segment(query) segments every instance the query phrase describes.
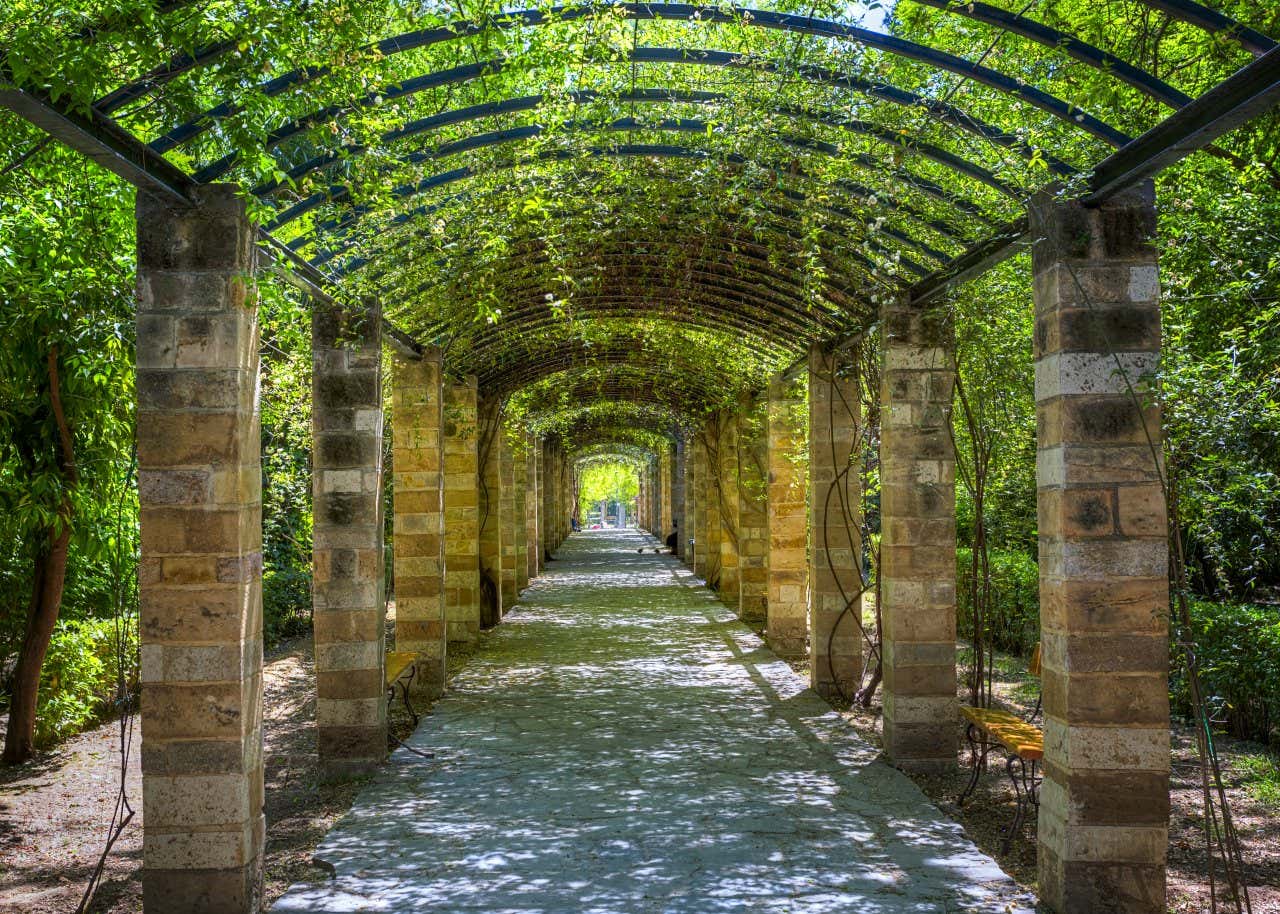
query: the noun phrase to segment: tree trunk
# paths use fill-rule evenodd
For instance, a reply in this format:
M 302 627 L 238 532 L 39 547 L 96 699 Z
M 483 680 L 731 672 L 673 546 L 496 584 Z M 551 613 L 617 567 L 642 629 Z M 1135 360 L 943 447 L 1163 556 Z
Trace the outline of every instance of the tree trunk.
M 59 465 L 66 486 L 56 522 L 44 531 L 45 542 L 37 550 L 33 570 L 33 587 L 26 630 L 16 669 L 3 757 L 5 764 L 16 764 L 27 760 L 33 753 L 40 676 L 43 664 L 59 614 L 64 587 L 74 507 L 71 494 L 78 480 L 72 434 L 66 419 L 61 398 L 58 365 L 58 348 L 54 345 L 47 354 L 50 406 L 59 431 Z
M 63 523 L 60 530 L 49 529 L 47 544 L 40 549 L 34 563 L 33 590 L 25 635 L 15 672 L 14 685 L 3 756 L 4 764 L 17 764 L 30 758 L 33 752 L 39 684 L 42 667 L 59 613 L 65 578 L 71 529 L 69 523 Z

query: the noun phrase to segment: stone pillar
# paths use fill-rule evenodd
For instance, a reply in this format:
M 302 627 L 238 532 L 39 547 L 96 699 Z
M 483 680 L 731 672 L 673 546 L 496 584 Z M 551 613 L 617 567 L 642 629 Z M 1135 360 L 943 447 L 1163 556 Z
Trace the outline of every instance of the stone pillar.
M 445 612 L 444 459 L 441 433 L 444 419 L 441 353 L 437 347 L 429 347 L 418 362 L 397 358 L 392 362 L 393 561 L 396 615 L 395 638 L 396 650 L 417 653 L 419 670 L 414 690 L 431 697 L 441 694 L 445 683 L 447 626 Z
M 139 191 L 137 202 L 137 418 L 141 547 L 139 574 L 144 841 L 143 898 L 147 914 L 172 911 L 242 914 L 258 911 L 264 837 L 262 735 L 261 493 L 258 400 L 258 330 L 254 230 L 233 186 L 201 187 L 199 206 L 181 210 Z
M 387 756 L 384 672 L 386 608 L 384 586 L 382 473 L 383 431 L 381 360 L 381 310 L 374 301 L 361 314 L 313 301 L 312 306 L 313 396 L 312 424 L 314 442 L 312 460 L 314 533 L 312 593 L 319 757 L 326 776 L 339 777 L 368 772 Z
M 704 579 L 713 590 L 719 592 L 721 575 L 721 543 L 723 535 L 721 521 L 719 471 L 719 425 L 718 416 L 713 414 L 704 424 L 700 437 L 702 444 L 702 481 L 700 495 L 700 531 L 706 542 Z
M 1161 484 L 1161 417 L 1147 376 L 1157 368 L 1161 341 L 1154 191 L 1148 183 L 1090 210 L 1077 203 L 1038 198 L 1031 205 L 1036 312 L 1037 465 L 1045 752 L 1038 831 L 1038 864 L 1041 898 L 1050 909 L 1067 914 L 1100 911 L 1152 914 L 1164 911 L 1169 783 L 1167 520 Z
M 702 432 L 697 432 L 690 441 L 691 457 L 690 489 L 692 493 L 692 523 L 691 534 L 694 540 L 691 568 L 695 574 L 701 576 L 710 584 L 708 561 L 709 555 L 708 551 L 709 541 L 707 530 L 707 452 Z
M 683 437 L 677 437 L 672 452 L 672 527 L 677 533 L 677 554 L 687 561 L 687 541 L 692 528 L 687 522 L 687 478 L 688 474 L 686 442 Z
M 826 699 L 850 699 L 859 687 L 862 671 L 861 580 L 862 541 L 861 468 L 857 463 L 861 429 L 860 392 L 852 357 L 825 352 L 817 343 L 809 351 L 809 497 L 810 685 Z
M 479 524 L 477 382 L 473 375 L 464 380 L 445 382 L 443 423 L 445 556 L 444 597 L 447 638 L 451 643 L 468 643 L 477 640 L 480 626 Z
M 926 309 L 892 303 L 882 307 L 883 334 L 881 472 L 881 599 L 884 703 L 883 738 L 886 753 L 896 767 L 920 771 L 945 771 L 956 766 L 957 724 L 955 562 L 955 465 L 951 426 L 951 408 L 954 379 L 954 338 L 949 314 L 942 306 Z
M 804 386 L 799 382 L 777 378 L 770 383 L 768 410 L 768 529 L 769 541 L 766 640 L 773 651 L 786 659 L 796 659 L 806 654 L 808 628 L 806 536 L 807 532 L 805 414 Z
M 672 530 L 673 510 L 673 483 L 672 479 L 673 461 L 672 450 L 668 445 L 664 445 L 659 455 L 658 486 L 658 536 L 663 542 Z
M 539 574 L 541 553 L 539 534 L 540 495 L 539 467 L 540 449 L 538 440 L 535 436 L 527 434 L 525 440 L 525 515 L 526 537 L 526 562 L 525 579 L 526 583 Z
M 759 398 L 749 395 L 741 397 L 737 415 L 738 509 L 738 530 L 740 591 L 739 616 L 745 623 L 757 628 L 765 626 L 768 598 L 768 564 L 769 546 L 767 461 L 768 457 L 767 412 Z
M 717 445 L 716 488 L 718 497 L 720 574 L 719 579 L 719 596 L 724 603 L 736 610 L 740 599 L 738 524 L 738 451 L 736 414 L 725 409 L 718 414 L 716 423 Z
M 540 522 L 544 556 L 552 554 L 556 548 L 554 519 L 556 508 L 555 492 L 556 488 L 556 477 L 553 451 L 551 442 L 544 441 L 542 447 L 543 460 L 542 467 L 543 510 Z
M 515 455 L 512 440 L 504 422 L 499 427 L 495 444 L 498 450 L 500 479 L 498 524 L 501 543 L 501 615 L 505 615 L 516 603 L 518 591 L 518 579 L 517 572 L 519 560 L 517 545 Z
M 511 450 L 513 463 L 513 510 L 512 525 L 515 559 L 515 599 L 527 586 L 529 581 L 528 514 L 527 496 L 528 482 L 528 455 L 526 449 L 526 441 L 523 432 L 513 433 Z
M 479 562 L 481 581 L 481 627 L 486 629 L 497 625 L 503 612 L 502 592 L 502 529 L 501 496 L 502 431 L 499 404 L 495 401 L 481 398 L 478 410 L 479 524 Z

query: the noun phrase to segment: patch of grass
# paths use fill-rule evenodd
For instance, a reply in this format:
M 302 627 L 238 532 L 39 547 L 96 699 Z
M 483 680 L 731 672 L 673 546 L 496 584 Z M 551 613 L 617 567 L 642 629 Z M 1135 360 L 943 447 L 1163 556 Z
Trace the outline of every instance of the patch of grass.
M 1232 767 L 1241 776 L 1241 786 L 1253 798 L 1262 804 L 1274 809 L 1280 809 L 1280 763 L 1275 756 L 1265 752 L 1238 755 L 1232 762 Z

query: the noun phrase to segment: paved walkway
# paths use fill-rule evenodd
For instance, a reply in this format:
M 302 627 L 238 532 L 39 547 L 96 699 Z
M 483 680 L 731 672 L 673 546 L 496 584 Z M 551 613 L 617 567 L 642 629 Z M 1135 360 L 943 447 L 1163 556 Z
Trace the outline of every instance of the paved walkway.
M 328 884 L 295 886 L 272 909 L 278 912 L 502 912 L 506 914 L 710 914 L 716 912 L 859 914 L 1028 910 L 1012 883 L 900 773 L 875 760 L 876 754 L 672 557 L 636 554 L 643 537 L 635 532 L 600 531 L 576 534 L 461 674 L 412 738 L 412 746 L 436 753 L 432 762 L 400 750 L 316 851 L 336 874 Z

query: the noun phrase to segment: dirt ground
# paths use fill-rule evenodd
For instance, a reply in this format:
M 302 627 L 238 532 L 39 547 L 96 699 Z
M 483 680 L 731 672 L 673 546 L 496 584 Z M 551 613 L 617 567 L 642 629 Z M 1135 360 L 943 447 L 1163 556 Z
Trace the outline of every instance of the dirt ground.
M 0 770 L 0 914 L 68 914 L 75 911 L 104 845 L 119 784 L 120 762 L 120 723 L 110 722 L 74 738 L 16 770 Z M 320 784 L 314 726 L 314 672 L 309 638 L 283 644 L 268 655 L 264 671 L 264 730 L 267 836 L 264 894 L 269 904 L 294 882 L 324 876 L 311 862 L 312 850 L 334 822 L 349 808 L 360 783 Z M 136 914 L 141 910 L 142 814 L 138 733 L 135 721 L 125 785 L 136 814 L 114 846 L 90 911 L 100 914 Z M 408 715 L 397 701 L 392 707 L 392 733 L 402 737 L 412 728 Z

